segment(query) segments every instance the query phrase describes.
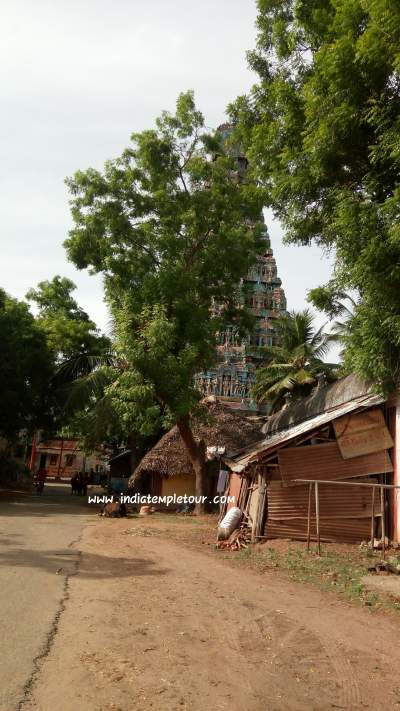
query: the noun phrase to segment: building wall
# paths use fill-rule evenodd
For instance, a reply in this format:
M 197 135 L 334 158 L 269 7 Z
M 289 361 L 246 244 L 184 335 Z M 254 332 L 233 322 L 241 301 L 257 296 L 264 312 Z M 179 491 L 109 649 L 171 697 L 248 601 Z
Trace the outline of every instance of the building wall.
M 93 453 L 87 456 L 78 446 L 79 442 L 76 440 L 64 440 L 63 444 L 60 440 L 52 440 L 49 442 L 40 443 L 37 447 L 33 470 L 36 472 L 43 463 L 49 477 L 70 478 L 80 471 L 84 470 L 88 472 L 92 469 L 95 471 L 105 471 L 105 462 L 100 453 Z
M 194 475 L 184 475 L 182 476 L 175 476 L 162 479 L 161 494 L 163 496 L 173 495 L 174 493 L 178 496 L 182 496 L 186 494 L 188 496 L 195 496 L 195 479 Z

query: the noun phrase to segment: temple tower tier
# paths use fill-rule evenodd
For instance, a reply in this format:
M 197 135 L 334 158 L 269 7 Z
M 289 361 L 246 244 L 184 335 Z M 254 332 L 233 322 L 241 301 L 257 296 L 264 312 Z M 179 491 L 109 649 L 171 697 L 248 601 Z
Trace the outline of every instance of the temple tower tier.
M 255 318 L 252 331 L 245 340 L 241 340 L 233 327 L 228 327 L 218 335 L 216 346 L 217 354 L 217 364 L 211 369 L 196 376 L 196 384 L 203 395 L 215 395 L 226 400 L 229 405 L 242 409 L 256 409 L 251 393 L 255 380 L 255 371 L 262 363 L 265 356 L 265 347 L 277 345 L 276 322 L 286 311 L 286 298 L 277 272 L 277 268 L 266 226 L 265 229 L 265 250 L 243 280 L 241 286 L 242 301 Z M 238 148 L 231 147 L 227 150 L 234 151 L 238 166 L 238 177 L 245 175 L 247 160 Z M 234 126 L 228 124 L 224 124 L 218 129 L 225 141 L 229 138 Z

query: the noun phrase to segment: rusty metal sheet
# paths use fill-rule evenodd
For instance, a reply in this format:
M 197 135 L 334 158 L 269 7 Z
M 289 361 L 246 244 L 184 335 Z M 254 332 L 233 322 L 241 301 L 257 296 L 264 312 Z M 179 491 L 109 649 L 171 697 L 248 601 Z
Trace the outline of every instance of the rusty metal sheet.
M 355 543 L 369 538 L 372 512 L 372 490 L 362 486 L 342 487 L 335 485 L 324 484 L 319 487 L 320 511 L 320 528 L 322 541 Z M 306 540 L 307 536 L 308 495 L 309 489 L 308 484 L 294 487 L 287 487 L 272 481 L 268 487 L 268 518 L 265 529 L 265 535 L 271 538 L 291 538 L 295 540 Z M 311 539 L 316 541 L 315 497 L 311 498 Z M 380 515 L 379 493 L 375 492 L 374 509 L 374 516 Z M 360 483 L 376 483 L 376 479 L 373 477 L 359 478 Z
M 349 412 L 365 409 L 383 402 L 384 398 L 375 394 L 361 396 L 340 406 L 334 408 L 279 432 L 267 437 L 261 442 L 246 448 L 231 458 L 222 458 L 232 471 L 240 473 L 245 471 L 248 466 L 253 462 L 262 460 L 265 456 L 274 450 L 283 446 L 288 442 L 295 438 L 312 431 L 317 430 L 322 426 Z
M 320 538 L 322 542 L 353 543 L 359 543 L 364 540 L 368 540 L 370 536 L 370 521 L 367 517 L 360 519 L 324 520 L 320 522 Z M 279 520 L 269 519 L 265 529 L 265 535 L 269 538 L 286 538 L 296 540 L 307 540 L 307 520 L 301 519 Z M 311 540 L 317 541 L 315 525 L 311 526 Z
M 376 452 L 393 447 L 393 441 L 389 431 L 386 425 L 382 411 L 377 407 L 366 412 L 343 416 L 334 421 L 333 424 L 339 448 L 343 458 L 351 458 L 370 453 Z
M 338 480 L 382 473 L 393 472 L 393 465 L 387 450 L 349 459 L 343 459 L 336 441 L 317 445 L 307 445 L 279 450 L 278 457 L 282 480 L 285 485 L 292 486 L 299 486 L 295 479 L 303 479 Z
M 359 518 L 370 517 L 372 513 L 372 489 L 363 486 L 341 487 L 336 485 L 322 484 L 319 488 L 320 519 L 326 519 Z M 271 482 L 268 487 L 268 516 L 273 519 L 297 519 L 302 518 L 307 519 L 308 511 L 308 502 L 309 488 L 308 484 L 294 487 L 287 487 L 275 482 Z M 378 515 L 380 511 L 379 493 L 375 491 L 374 514 Z M 357 480 L 363 483 L 376 483 L 376 479 L 370 477 Z M 313 494 L 311 504 L 311 518 L 315 519 L 315 503 Z

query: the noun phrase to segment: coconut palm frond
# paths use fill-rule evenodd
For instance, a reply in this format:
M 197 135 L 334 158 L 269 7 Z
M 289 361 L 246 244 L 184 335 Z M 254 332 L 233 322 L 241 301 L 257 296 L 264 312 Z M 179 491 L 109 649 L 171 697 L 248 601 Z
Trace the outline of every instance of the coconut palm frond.
M 285 393 L 293 389 L 294 382 L 291 376 L 287 375 L 282 378 L 270 382 L 257 385 L 254 386 L 253 392 L 256 397 L 259 393 L 259 402 L 274 401 Z
M 114 381 L 115 377 L 115 371 L 108 366 L 103 366 L 97 368 L 91 372 L 65 384 L 58 389 L 58 393 L 63 405 L 64 412 L 71 412 L 83 409 L 96 400 L 102 398 L 106 387 Z
M 70 383 L 80 378 L 90 374 L 103 367 L 113 366 L 116 362 L 116 355 L 112 351 L 101 355 L 83 354 L 72 359 L 66 361 L 58 368 L 54 378 L 56 385 L 60 386 L 64 383 Z
M 294 379 L 294 383 L 300 385 L 314 385 L 316 382 L 316 376 L 308 370 L 304 369 L 300 369 L 296 374 Z
M 270 402 L 274 410 L 283 404 L 285 393 L 290 392 L 295 397 L 307 394 L 318 382 L 317 377 L 320 373 L 324 373 L 329 381 L 336 377 L 334 364 L 326 364 L 323 360 L 333 339 L 324 331 L 325 325 L 315 330 L 313 323 L 313 317 L 309 309 L 299 312 L 292 312 L 281 318 L 275 326 L 280 343 L 278 347 L 267 349 L 266 364 L 257 371 L 253 393 L 258 402 Z

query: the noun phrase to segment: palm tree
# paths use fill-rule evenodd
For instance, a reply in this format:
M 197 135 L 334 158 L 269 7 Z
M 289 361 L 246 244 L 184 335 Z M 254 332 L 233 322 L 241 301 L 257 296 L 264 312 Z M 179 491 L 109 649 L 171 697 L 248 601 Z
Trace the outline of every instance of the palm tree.
M 318 375 L 323 374 L 329 382 L 336 379 L 339 365 L 326 363 L 322 360 L 329 348 L 331 336 L 325 333 L 322 327 L 315 331 L 313 317 L 309 309 L 298 312 L 293 311 L 279 319 L 276 325 L 276 334 L 280 345 L 266 348 L 265 365 L 259 368 L 256 374 L 256 382 L 252 392 L 258 403 L 265 402 L 270 403 L 270 411 L 276 411 L 282 406 L 286 394 L 290 393 L 294 398 L 307 395 L 318 382 Z
M 343 291 L 339 291 L 338 297 L 334 312 L 330 315 L 336 319 L 333 322 L 330 336 L 331 340 L 342 345 L 342 349 L 340 352 L 340 357 L 344 359 L 347 344 L 349 343 L 353 322 L 357 309 L 361 304 L 361 298 L 357 299 Z

